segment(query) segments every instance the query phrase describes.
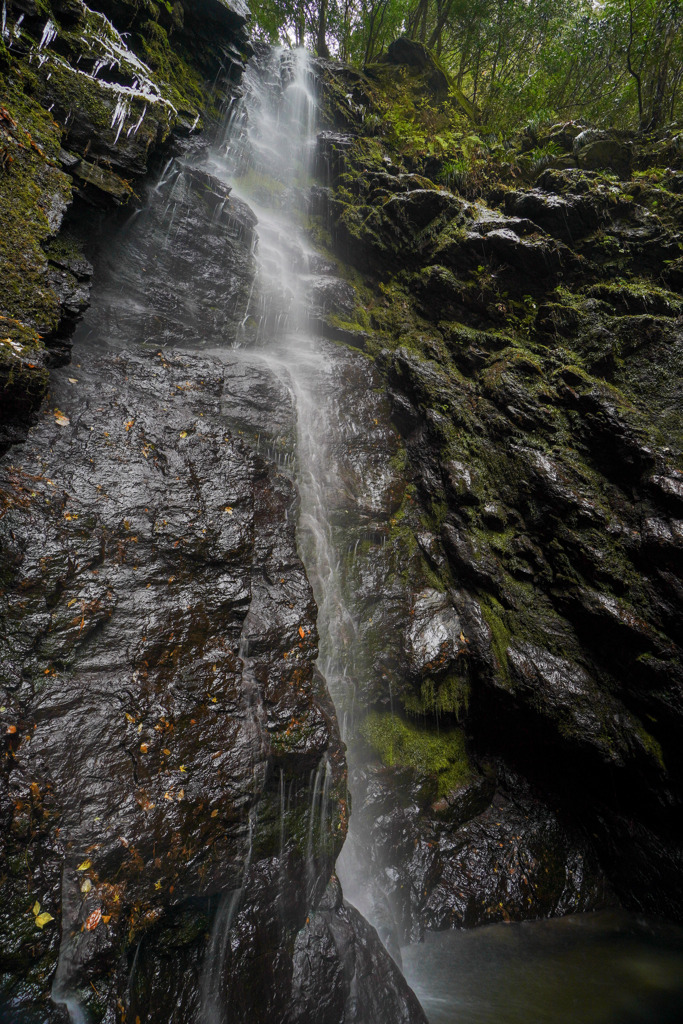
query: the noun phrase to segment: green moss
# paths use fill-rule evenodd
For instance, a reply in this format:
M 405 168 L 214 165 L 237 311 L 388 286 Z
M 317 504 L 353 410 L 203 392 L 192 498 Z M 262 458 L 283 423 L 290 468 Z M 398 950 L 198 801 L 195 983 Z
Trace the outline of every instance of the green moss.
M 429 677 L 422 682 L 419 696 L 413 692 L 401 696 L 401 701 L 404 708 L 409 714 L 422 717 L 427 716 L 439 718 L 443 715 L 454 715 L 456 719 L 461 720 L 466 714 L 469 706 L 470 692 L 470 685 L 469 680 L 455 673 L 450 673 L 446 678 L 435 680 Z
M 496 598 L 491 595 L 481 596 L 479 602 L 482 613 L 491 632 L 491 646 L 497 662 L 499 682 L 507 688 L 511 688 L 511 682 L 507 655 L 507 651 L 511 638 L 511 634 L 505 611 Z
M 208 98 L 200 74 L 171 46 L 165 29 L 155 21 L 151 20 L 143 25 L 136 37 L 136 48 L 145 61 L 167 87 L 169 97 L 178 111 L 183 110 L 187 113 L 194 113 L 206 106 Z
M 39 335 L 55 328 L 59 315 L 59 304 L 56 296 L 45 281 L 46 259 L 41 245 L 52 233 L 49 218 L 51 206 L 64 206 L 70 201 L 71 180 L 53 165 L 53 158 L 59 147 L 60 133 L 45 110 L 22 92 L 20 83 L 8 89 L 4 103 L 12 121 L 5 121 L 0 129 L 0 140 L 9 156 L 4 171 L 0 173 L 0 277 L 3 286 L 0 301 L 0 313 L 32 326 Z
M 466 784 L 472 776 L 473 772 L 466 750 L 464 733 L 459 729 L 442 730 L 438 733 L 402 719 L 388 712 L 373 711 L 365 718 L 360 727 L 362 737 L 385 766 L 410 769 L 420 775 L 432 776 L 436 780 L 438 796 L 443 795 Z

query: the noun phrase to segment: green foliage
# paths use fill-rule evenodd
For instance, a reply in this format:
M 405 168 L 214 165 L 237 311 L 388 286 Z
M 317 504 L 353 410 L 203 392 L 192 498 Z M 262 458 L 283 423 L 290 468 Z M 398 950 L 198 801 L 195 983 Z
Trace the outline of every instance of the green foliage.
M 258 34 L 272 42 L 311 46 L 361 67 L 377 60 L 395 38 L 404 32 L 432 48 L 440 65 L 451 78 L 453 99 L 479 123 L 505 131 L 525 123 L 548 123 L 580 117 L 591 122 L 653 129 L 681 115 L 683 108 L 683 4 L 678 0 L 531 0 L 515 3 L 508 0 L 326 0 L 318 5 L 302 0 L 267 0 L 251 5 Z M 406 132 L 406 145 L 426 151 L 432 146 L 436 156 L 453 149 L 447 134 L 440 130 L 423 139 Z

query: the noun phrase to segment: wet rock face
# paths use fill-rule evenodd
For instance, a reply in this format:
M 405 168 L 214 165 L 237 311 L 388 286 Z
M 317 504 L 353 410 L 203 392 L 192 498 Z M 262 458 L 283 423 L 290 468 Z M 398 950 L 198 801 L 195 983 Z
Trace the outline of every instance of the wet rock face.
M 256 217 L 246 204 L 230 196 L 230 189 L 215 176 L 175 159 L 155 187 L 147 190 L 146 205 L 129 225 L 96 242 L 95 257 L 101 273 L 92 294 L 96 312 L 76 335 L 76 343 L 87 338 L 89 343 L 124 349 L 137 339 L 144 345 L 186 345 L 193 348 L 234 343 L 239 337 L 255 275 Z
M 502 765 L 488 765 L 483 773 L 473 772 L 466 782 L 431 804 L 425 800 L 425 780 L 402 769 L 378 768 L 358 769 L 351 777 L 355 816 L 352 846 L 342 854 L 342 862 L 359 871 L 362 863 L 370 864 L 370 884 L 361 896 L 369 914 L 387 924 L 385 943 L 421 941 L 425 930 L 475 926 L 495 921 L 530 920 L 598 909 L 614 904 L 614 898 L 586 835 L 561 818 L 533 793 L 523 779 L 508 772 Z
M 219 892 L 245 887 L 243 913 L 253 914 L 249 887 L 257 884 L 257 903 L 281 902 L 281 935 L 263 933 L 261 955 L 283 958 L 286 935 L 297 929 L 320 883 L 324 886 L 343 835 L 344 763 L 328 698 L 313 665 L 317 652 L 315 606 L 295 545 L 294 487 L 240 438 L 229 406 L 267 435 L 262 412 L 250 401 L 243 369 L 236 360 L 223 365 L 159 354 L 146 359 L 126 356 L 97 359 L 54 376 L 50 400 L 28 442 L 3 471 L 2 730 L 7 755 L 3 763 L 3 954 L 14 966 L 1 997 L 17 1016 L 46 995 L 52 977 L 59 997 L 83 999 L 98 1020 L 107 1008 L 130 999 L 128 973 L 136 947 L 164 949 L 161 961 L 143 959 L 133 975 L 135 1004 L 148 1020 L 187 1020 L 162 999 L 178 949 L 201 969 Z M 315 834 L 309 891 L 301 885 L 312 774 L 326 751 L 331 775 L 325 794 L 324 834 Z M 290 787 L 289 818 L 279 822 L 279 787 Z M 274 381 L 262 381 L 282 406 L 287 401 Z M 198 986 L 190 971 L 182 983 L 196 997 Z M 283 865 L 266 868 L 282 845 Z M 35 904 L 51 918 L 41 928 Z
M 319 907 L 297 937 L 294 953 L 294 971 L 295 981 L 292 1000 L 287 1019 L 292 1024 L 364 1024 L 371 1021 L 381 1024 L 422 1024 L 426 1019 L 417 999 L 407 985 L 398 967 L 383 951 L 375 931 L 352 906 L 344 901 L 337 880 L 333 878 Z
M 391 705 L 410 729 L 410 714 L 424 715 L 433 733 L 462 724 L 477 763 L 494 753 L 534 783 L 534 795 L 580 829 L 585 856 L 595 855 L 627 905 L 680 918 L 683 908 L 680 883 L 681 845 L 672 817 L 680 813 L 682 676 L 679 502 L 674 493 L 683 468 L 680 417 L 681 342 L 678 157 L 661 142 L 672 169 L 651 171 L 656 144 L 564 126 L 555 140 L 572 151 L 523 187 L 518 179 L 490 188 L 487 201 L 466 199 L 427 180 L 414 160 L 408 176 L 400 154 L 365 136 L 360 118 L 352 144 L 321 138 L 323 162 L 334 169 L 327 191 L 316 195 L 338 254 L 368 275 L 353 313 L 342 319 L 349 338 L 363 330 L 363 347 L 383 373 L 404 452 L 404 472 L 415 515 L 402 515 L 394 541 L 406 565 L 411 553 L 419 567 L 405 574 L 410 617 L 419 621 L 423 587 L 441 595 L 439 609 L 413 630 L 415 655 L 443 625 L 447 671 L 415 671 L 419 658 L 402 668 L 402 685 L 384 676 L 368 702 L 374 713 Z M 396 768 L 396 730 L 379 734 L 372 718 L 365 734 L 383 771 Z M 435 884 L 432 921 L 441 927 L 456 904 Z M 415 835 L 430 836 L 430 811 L 415 812 Z M 504 909 L 522 913 L 527 896 L 519 889 Z M 445 772 L 437 758 L 427 773 L 439 788 Z M 390 862 L 400 874 L 409 858 L 408 846 Z M 527 913 L 549 914 L 549 904 L 532 900 Z M 448 814 L 452 801 L 440 792 L 438 814 Z M 464 903 L 455 910 L 454 923 L 469 919 Z M 556 912 L 569 906 L 555 889 Z M 551 877 L 559 843 L 546 862 Z M 629 168 L 636 165 L 647 172 L 632 179 Z M 374 618 L 390 622 L 387 607 Z M 480 879 L 483 902 L 490 892 Z M 516 798 L 516 782 L 505 796 Z
M 250 49 L 245 32 L 247 12 L 239 0 L 207 0 L 202 4 L 158 5 L 121 0 L 108 0 L 88 6 L 80 0 L 33 3 L 26 0 L 10 0 L 3 6 L 4 44 L 9 55 L 0 72 L 1 117 L 0 125 L 0 214 L 4 232 L 0 245 L 0 276 L 3 282 L 0 312 L 0 451 L 23 436 L 29 419 L 45 394 L 48 368 L 67 360 L 70 333 L 87 306 L 92 271 L 68 222 L 93 219 L 92 206 L 104 209 L 136 204 L 143 179 L 163 147 L 190 145 L 187 138 L 218 119 L 218 104 L 233 92 Z

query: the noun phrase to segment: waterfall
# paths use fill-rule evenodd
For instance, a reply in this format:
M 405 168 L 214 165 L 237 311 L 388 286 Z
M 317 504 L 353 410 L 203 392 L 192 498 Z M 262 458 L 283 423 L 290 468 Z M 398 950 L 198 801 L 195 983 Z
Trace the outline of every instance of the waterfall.
M 344 740 L 353 741 L 358 721 L 357 689 L 365 687 L 375 671 L 359 621 L 365 613 L 354 601 L 352 573 L 361 573 L 370 561 L 381 577 L 387 563 L 385 493 L 393 476 L 391 439 L 368 447 L 366 423 L 378 424 L 366 359 L 326 340 L 319 334 L 315 294 L 340 286 L 333 265 L 313 249 L 301 224 L 306 224 L 317 132 L 318 107 L 312 62 L 306 51 L 275 49 L 251 62 L 243 79 L 244 96 L 231 111 L 223 139 L 210 157 L 209 170 L 232 188 L 231 196 L 243 200 L 257 214 L 257 274 L 238 344 L 255 350 L 292 392 L 297 414 L 297 454 L 294 469 L 300 495 L 299 546 L 318 604 L 319 663 L 335 705 Z M 373 912 L 364 865 L 354 855 L 354 815 L 347 850 L 338 867 L 345 891 L 373 924 Z M 324 835 L 329 783 L 328 768 L 320 765 L 315 775 L 306 851 L 308 884 L 313 874 L 315 834 Z
M 122 226 L 115 243 L 103 251 L 93 307 L 74 339 L 89 355 L 127 353 L 132 345 L 159 358 L 165 351 L 209 357 L 232 368 L 238 363 L 252 382 L 261 374 L 272 381 L 283 409 L 268 406 L 268 415 L 281 416 L 286 443 L 280 448 L 276 431 L 254 433 L 254 447 L 297 482 L 299 493 L 298 544 L 318 605 L 319 667 L 326 679 L 346 738 L 353 738 L 360 701 L 356 695 L 373 671 L 361 620 L 372 616 L 355 602 L 350 574 L 364 573 L 370 563 L 382 575 L 385 514 L 377 497 L 386 490 L 393 450 L 387 438 L 388 411 L 379 411 L 380 381 L 368 359 L 322 338 L 318 326 L 328 292 L 342 286 L 332 261 L 314 248 L 307 234 L 311 178 L 316 148 L 318 106 L 312 62 L 304 51 L 275 50 L 258 53 L 244 73 L 242 97 L 227 110 L 224 132 L 210 149 L 167 162 L 148 191 L 146 205 Z M 254 772 L 253 804 L 236 827 L 237 859 L 201 897 L 210 899 L 211 929 L 197 973 L 195 1019 L 203 1024 L 226 1024 L 231 1018 L 233 947 L 251 897 L 251 887 L 263 858 L 256 805 L 268 788 L 275 820 L 272 857 L 279 860 L 282 937 L 289 942 L 291 891 L 297 885 L 300 909 L 313 910 L 327 879 L 332 823 L 338 823 L 338 762 L 324 755 L 298 772 L 269 761 L 268 728 L 249 643 L 264 627 L 247 613 L 239 648 L 245 721 Z M 51 997 L 67 1009 L 73 1024 L 84 1024 L 88 994 L 82 982 L 88 967 L 87 934 L 76 928 L 82 900 L 70 910 L 65 894 L 59 962 Z M 128 1010 L 133 1013 L 148 952 L 138 944 L 128 976 Z M 72 837 L 80 849 L 89 825 L 74 816 Z M 229 387 L 219 398 L 231 420 Z M 355 879 L 341 877 L 347 895 L 353 895 Z M 296 444 L 290 441 L 292 407 L 296 413 Z M 297 819 L 305 823 L 298 834 L 289 825 Z

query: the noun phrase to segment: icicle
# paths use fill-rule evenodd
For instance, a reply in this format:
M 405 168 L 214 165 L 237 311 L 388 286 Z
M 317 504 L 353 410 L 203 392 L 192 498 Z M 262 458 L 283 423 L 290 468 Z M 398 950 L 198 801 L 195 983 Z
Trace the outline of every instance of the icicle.
M 138 120 L 135 125 L 128 129 L 127 136 L 131 136 L 131 132 L 135 137 L 144 120 L 147 110 L 147 106 L 146 104 Z
M 129 111 L 129 102 L 125 97 L 120 96 L 117 103 L 112 119 L 111 125 L 112 129 L 117 127 L 117 131 L 115 139 L 115 144 L 118 140 Z
M 38 45 L 38 50 L 42 50 L 43 48 L 48 47 L 57 35 L 57 30 L 52 21 L 49 18 L 44 27 L 41 39 Z

